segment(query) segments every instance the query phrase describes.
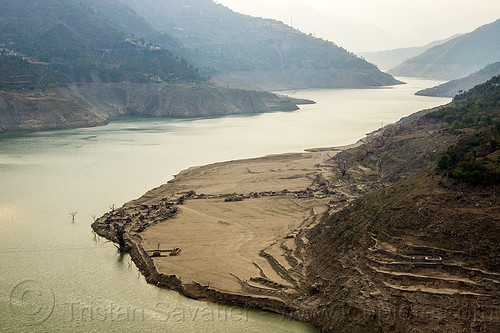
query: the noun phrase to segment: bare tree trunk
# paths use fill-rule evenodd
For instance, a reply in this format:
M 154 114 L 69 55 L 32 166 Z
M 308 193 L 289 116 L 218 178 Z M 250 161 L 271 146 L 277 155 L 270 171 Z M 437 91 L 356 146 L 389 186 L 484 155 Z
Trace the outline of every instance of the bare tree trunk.
M 124 226 L 117 224 L 115 224 L 114 227 L 115 231 L 115 235 L 118 241 L 119 246 L 118 250 L 121 252 L 126 252 L 126 245 L 124 237 L 125 231 L 125 230 Z

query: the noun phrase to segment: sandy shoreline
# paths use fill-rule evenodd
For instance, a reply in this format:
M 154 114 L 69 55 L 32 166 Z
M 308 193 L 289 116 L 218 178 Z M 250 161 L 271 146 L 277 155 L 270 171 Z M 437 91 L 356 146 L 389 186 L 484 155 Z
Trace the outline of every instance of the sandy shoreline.
M 340 186 L 335 192 L 328 189 L 333 186 L 325 183 L 332 179 L 333 158 L 338 152 L 363 144 L 362 139 L 356 144 L 340 147 L 309 149 L 302 153 L 290 153 L 218 163 L 190 168 L 179 173 L 174 179 L 98 219 L 91 227 L 100 235 L 118 243 L 117 229 L 123 227 L 123 240 L 132 258 L 149 283 L 176 290 L 189 297 L 273 311 L 300 320 L 308 320 L 292 314 L 297 310 L 293 305 L 295 298 L 300 294 L 298 281 L 305 272 L 290 273 L 289 269 L 304 259 L 290 253 L 300 251 L 297 247 L 308 242 L 300 236 L 306 230 L 316 225 L 322 215 L 335 205 L 342 206 L 352 199 L 351 194 Z M 181 251 L 176 255 L 168 255 L 175 248 Z M 153 255 L 158 249 L 162 251 Z

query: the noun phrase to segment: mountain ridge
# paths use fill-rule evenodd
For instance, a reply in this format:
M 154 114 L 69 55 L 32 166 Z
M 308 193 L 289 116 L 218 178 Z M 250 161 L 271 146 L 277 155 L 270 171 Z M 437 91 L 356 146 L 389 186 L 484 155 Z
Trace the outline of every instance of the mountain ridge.
M 472 74 L 464 78 L 450 81 L 446 83 L 430 88 L 424 89 L 417 92 L 416 95 L 426 96 L 441 97 L 453 97 L 461 92 L 469 90 L 475 86 L 485 82 L 495 76 L 500 75 L 500 62 L 489 65 L 479 71 Z
M 373 63 L 383 70 L 389 70 L 395 67 L 403 62 L 408 59 L 419 55 L 431 48 L 439 45 L 459 36 L 459 34 L 440 40 L 431 42 L 425 45 L 418 47 L 409 47 L 378 51 L 379 52 L 362 52 L 356 53 L 360 56 Z
M 496 21 L 486 24 L 467 34 L 462 35 L 442 44 L 429 49 L 422 54 L 406 61 L 394 68 L 387 72 L 397 76 L 415 76 L 432 78 L 442 80 L 452 80 L 461 78 L 471 74 L 479 70 L 489 64 L 496 62 L 500 59 L 500 18 Z
M 214 76 L 213 81 L 223 85 L 233 85 L 237 84 L 241 87 L 250 88 L 265 87 L 272 90 L 272 83 L 277 82 L 277 73 L 281 73 L 282 78 L 276 83 L 283 89 L 289 89 L 303 87 L 304 83 L 309 87 L 340 87 L 346 76 L 348 84 L 344 87 L 359 87 L 401 84 L 390 75 L 381 72 L 373 65 L 357 57 L 352 53 L 330 42 L 303 33 L 276 20 L 258 18 L 236 13 L 224 6 L 209 0 L 170 0 L 166 1 L 150 0 L 145 1 L 123 0 L 155 27 L 176 37 L 187 47 L 195 51 L 201 59 L 213 65 L 212 72 Z M 328 79 L 323 79 L 321 85 L 313 78 L 309 78 L 302 83 L 296 85 L 293 79 L 296 73 L 307 75 L 308 70 L 323 71 Z M 247 78 L 247 73 L 260 81 L 255 83 Z M 341 76 L 337 76 L 338 72 L 344 72 Z
M 130 9 L 113 0 L 84 0 L 77 2 L 65 0 L 49 0 L 42 2 L 34 0 L 0 0 L 0 67 L 0 127 L 1 131 L 52 129 L 102 125 L 118 115 L 135 114 L 176 117 L 195 117 L 264 112 L 297 110 L 297 103 L 312 102 L 248 90 L 239 90 L 213 86 L 186 60 L 159 46 L 159 43 L 170 43 L 174 47 L 182 48 L 175 38 L 153 29 Z M 132 29 L 122 30 L 132 23 L 137 23 L 147 38 L 159 38 L 158 43 L 132 34 Z

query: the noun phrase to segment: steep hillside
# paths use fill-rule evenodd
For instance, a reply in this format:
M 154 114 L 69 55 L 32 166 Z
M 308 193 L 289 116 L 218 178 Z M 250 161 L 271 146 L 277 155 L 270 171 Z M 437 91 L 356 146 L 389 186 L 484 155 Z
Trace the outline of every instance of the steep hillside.
M 500 120 L 500 76 L 458 98 L 448 107 L 414 116 L 384 131 L 372 143 L 344 153 L 355 158 L 346 174 L 350 177 L 369 180 L 366 176 L 368 169 L 390 185 L 369 194 L 340 211 L 330 211 L 321 223 L 305 234 L 309 242 L 308 280 L 315 286 L 305 304 L 314 308 L 310 310 L 314 321 L 326 331 L 337 332 L 434 332 L 436 327 L 445 332 L 497 332 L 500 319 L 498 312 L 500 308 L 500 208 L 498 175 L 499 165 L 498 125 Z M 456 177 L 456 166 L 463 167 L 465 162 L 490 170 L 492 178 Z M 445 121 L 452 116 L 463 125 L 451 126 Z
M 272 89 L 283 88 L 326 87 L 356 87 L 387 85 L 399 83 L 394 78 L 379 71 L 376 67 L 331 43 L 300 32 L 278 21 L 251 17 L 236 13 L 225 7 L 210 0 L 169 0 L 165 1 L 153 0 L 140 1 L 136 0 L 124 0 L 128 4 L 155 27 L 175 36 L 186 46 L 196 51 L 201 59 L 214 65 L 213 74 L 229 74 L 217 76 L 215 81 L 220 83 Z M 295 81 L 302 76 L 302 82 Z
M 499 212 L 500 200 L 491 193 L 500 190 L 499 186 L 473 187 L 454 183 L 430 170 L 408 178 L 400 183 L 369 195 L 341 213 L 335 214 L 308 234 L 311 244 L 309 272 L 310 280 L 319 286 L 309 301 L 320 305 L 313 310 L 316 323 L 327 332 L 435 332 L 437 327 L 444 332 L 497 332 L 499 319 L 498 310 L 500 306 L 499 291 L 500 276 L 499 267 Z
M 176 54 L 185 52 L 180 42 L 172 36 L 164 32 L 154 29 L 148 22 L 129 7 L 123 4 L 118 0 L 80 0 L 88 6 L 93 13 L 105 21 L 125 32 L 134 35 L 138 38 L 143 38 L 147 42 L 152 42 L 157 43 L 162 47 L 171 51 L 175 51 Z
M 413 76 L 433 78 L 443 80 L 452 80 L 464 77 L 479 70 L 487 65 L 499 61 L 500 57 L 500 19 L 495 22 L 482 26 L 470 33 L 455 38 L 443 44 L 433 47 L 422 54 L 406 61 L 389 71 L 390 74 L 400 76 Z
M 160 43 L 178 48 L 180 44 L 173 37 L 155 30 L 132 10 L 113 0 L 100 1 L 84 0 L 77 2 L 65 0 L 48 0 L 43 2 L 32 0 L 0 0 L 0 131 L 11 130 L 33 130 L 101 125 L 116 115 L 137 114 L 159 116 L 192 117 L 225 115 L 232 114 L 295 110 L 301 101 L 267 93 L 214 87 L 207 83 L 194 67 L 165 49 L 141 37 L 153 38 Z M 141 34 L 135 37 L 131 31 Z
M 132 37 L 102 18 L 109 10 L 101 13 L 90 7 L 90 2 L 75 2 L 64 0 L 48 0 L 43 2 L 32 0 L 1 0 L 0 25 L 0 47 L 9 52 L 24 55 L 32 61 L 48 64 L 51 70 L 67 75 L 74 82 L 115 82 L 124 81 L 147 82 L 156 76 L 165 82 L 188 81 L 198 81 L 202 78 L 187 63 L 176 58 L 167 50 L 153 47 L 140 40 Z
M 69 78 L 62 73 L 53 71 L 49 66 L 41 64 L 32 63 L 20 56 L 16 55 L 8 55 L 0 49 L 0 90 L 15 90 L 43 88 L 71 82 Z
M 357 54 L 365 59 L 370 62 L 376 65 L 383 70 L 388 70 L 393 68 L 400 64 L 408 59 L 415 57 L 423 53 L 427 50 L 431 48 L 444 43 L 454 38 L 458 37 L 458 34 L 449 38 L 443 40 L 432 42 L 423 46 L 417 47 L 411 47 L 386 50 L 375 52 L 361 52 Z
M 415 94 L 423 96 L 448 97 L 453 97 L 463 91 L 467 91 L 477 85 L 485 82 L 495 76 L 500 75 L 500 62 L 498 62 L 487 66 L 479 71 L 472 74 L 464 78 L 451 81 L 435 87 L 422 90 Z

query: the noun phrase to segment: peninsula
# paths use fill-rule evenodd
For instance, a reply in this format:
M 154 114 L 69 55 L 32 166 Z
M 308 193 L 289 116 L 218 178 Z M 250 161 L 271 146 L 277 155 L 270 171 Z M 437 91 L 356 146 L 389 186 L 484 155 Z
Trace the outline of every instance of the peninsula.
M 451 104 L 417 113 L 371 134 L 351 147 L 315 149 L 303 153 L 276 155 L 191 168 L 180 173 L 174 179 L 98 219 L 92 226 L 98 234 L 118 243 L 120 250 L 128 252 L 149 283 L 176 290 L 189 297 L 273 311 L 297 320 L 312 323 L 325 331 L 376 332 L 390 328 L 395 331 L 429 332 L 437 326 L 446 331 L 479 331 L 494 332 L 499 322 L 500 250 L 498 246 L 500 211 L 500 197 L 491 194 L 500 191 L 499 146 L 492 144 L 500 135 L 498 101 L 500 76 L 457 97 Z M 473 148 L 475 158 L 468 157 Z M 481 105 L 472 110 L 468 105 Z M 450 128 L 450 118 L 456 119 Z

